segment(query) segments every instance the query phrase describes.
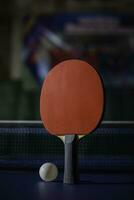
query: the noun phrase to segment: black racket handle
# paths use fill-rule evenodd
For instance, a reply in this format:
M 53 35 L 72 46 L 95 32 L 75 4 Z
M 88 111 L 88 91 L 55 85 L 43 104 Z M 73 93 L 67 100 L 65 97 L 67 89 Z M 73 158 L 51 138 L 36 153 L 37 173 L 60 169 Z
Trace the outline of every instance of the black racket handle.
M 66 184 L 73 184 L 78 182 L 79 181 L 78 164 L 78 154 L 77 150 L 78 144 L 78 136 L 76 135 L 66 135 L 65 137 L 64 146 L 65 150 L 63 151 L 65 151 L 64 170 L 64 178 L 63 182 Z

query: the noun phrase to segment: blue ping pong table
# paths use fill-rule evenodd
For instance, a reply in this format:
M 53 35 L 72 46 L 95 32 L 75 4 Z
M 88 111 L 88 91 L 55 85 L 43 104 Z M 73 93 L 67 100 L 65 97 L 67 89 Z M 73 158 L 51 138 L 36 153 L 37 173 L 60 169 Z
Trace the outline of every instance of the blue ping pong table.
M 18 200 L 30 200 L 28 199 L 37 200 L 49 200 L 53 199 L 76 200 L 82 199 L 87 200 L 102 200 L 100 199 L 107 200 L 134 200 L 134 181 L 132 181 L 132 175 L 134 179 L 134 174 L 123 174 L 119 173 L 115 174 L 108 174 L 102 173 L 100 174 L 96 173 L 92 174 L 88 174 L 89 181 L 83 182 L 82 181 L 76 185 L 66 185 L 62 183 L 62 180 L 57 180 L 54 182 L 46 183 L 41 180 L 38 174 L 38 170 L 32 171 L 21 171 L 9 170 L 3 171 L 3 169 L 0 173 L 0 200 L 12 200 L 10 199 Z M 125 180 L 127 180 L 126 183 L 121 183 Z M 105 184 L 104 182 L 105 179 Z

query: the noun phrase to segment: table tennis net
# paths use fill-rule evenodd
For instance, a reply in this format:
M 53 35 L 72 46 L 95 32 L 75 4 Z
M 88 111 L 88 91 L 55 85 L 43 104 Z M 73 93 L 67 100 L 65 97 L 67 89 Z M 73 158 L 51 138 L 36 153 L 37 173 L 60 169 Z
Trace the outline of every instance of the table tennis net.
M 55 136 L 49 134 L 40 121 L 36 121 L 32 122 L 24 121 L 18 122 L 0 122 L 0 168 L 31 169 L 40 167 L 40 165 L 46 162 L 50 162 L 54 163 L 61 169 L 63 169 L 64 163 L 64 144 L 60 139 Z M 134 170 L 134 122 L 124 122 L 119 123 L 111 122 L 103 122 L 93 133 L 86 136 L 82 138 L 79 142 L 78 148 L 79 160 L 79 164 L 80 170 L 86 171 L 91 170 Z

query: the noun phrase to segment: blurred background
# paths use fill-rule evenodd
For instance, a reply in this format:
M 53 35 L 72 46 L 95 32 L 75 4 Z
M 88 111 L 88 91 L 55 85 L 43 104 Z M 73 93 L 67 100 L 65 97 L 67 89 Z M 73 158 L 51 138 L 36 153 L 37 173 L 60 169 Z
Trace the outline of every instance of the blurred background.
M 100 74 L 104 82 L 106 105 L 104 116 L 104 120 L 134 120 L 134 13 L 134 2 L 131 0 L 106 0 L 22 0 L 0 0 L 0 120 L 40 120 L 39 105 L 40 93 L 42 82 L 50 69 L 56 64 L 64 60 L 72 58 L 79 58 L 86 61 L 94 67 Z

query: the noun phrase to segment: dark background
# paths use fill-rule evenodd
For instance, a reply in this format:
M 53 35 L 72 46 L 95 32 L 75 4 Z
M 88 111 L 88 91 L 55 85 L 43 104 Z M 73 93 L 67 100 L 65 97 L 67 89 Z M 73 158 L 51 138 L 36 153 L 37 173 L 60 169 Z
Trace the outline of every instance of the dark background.
M 40 91 L 43 80 L 50 69 L 57 63 L 63 60 L 71 58 L 79 58 L 85 60 L 98 70 L 103 80 L 105 90 L 106 106 L 104 116 L 104 120 L 134 120 L 134 19 L 134 4 L 132 0 L 115 1 L 93 0 L 89 1 L 85 0 L 51 0 L 47 1 L 39 0 L 14 0 L 10 1 L 2 0 L 0 2 L 0 120 L 40 120 L 39 107 Z

